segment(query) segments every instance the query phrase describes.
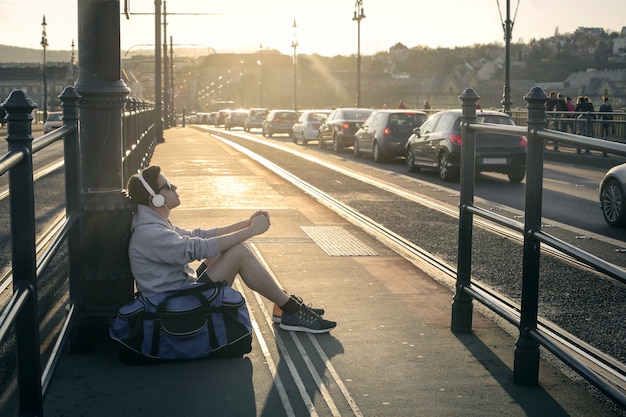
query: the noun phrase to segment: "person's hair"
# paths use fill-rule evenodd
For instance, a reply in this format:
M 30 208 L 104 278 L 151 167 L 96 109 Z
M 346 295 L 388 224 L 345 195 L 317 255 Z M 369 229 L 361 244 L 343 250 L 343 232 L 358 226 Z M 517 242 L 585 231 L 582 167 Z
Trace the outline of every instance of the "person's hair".
M 139 179 L 136 174 L 131 176 L 127 184 L 127 192 L 134 204 L 149 205 L 151 196 Z M 157 180 L 160 174 L 161 170 L 159 166 L 150 166 L 142 171 L 142 175 L 144 179 L 156 193 L 158 187 Z
M 604 102 L 606 102 L 610 100 L 608 96 L 602 96 L 603 103 Z

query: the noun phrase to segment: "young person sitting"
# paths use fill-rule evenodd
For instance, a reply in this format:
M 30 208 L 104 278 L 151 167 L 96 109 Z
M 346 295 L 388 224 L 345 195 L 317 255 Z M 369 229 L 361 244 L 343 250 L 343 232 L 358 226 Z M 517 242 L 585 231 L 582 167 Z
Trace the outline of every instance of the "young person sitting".
M 186 284 L 211 280 L 215 282 L 226 281 L 230 286 L 238 275 L 249 288 L 265 297 L 281 308 L 273 317 L 283 330 L 324 333 L 333 329 L 337 323 L 322 318 L 324 311 L 305 305 L 300 298 L 286 293 L 273 278 L 246 244 L 245 240 L 268 231 L 270 224 L 270 217 L 267 211 L 257 211 L 250 218 L 234 224 L 207 230 L 198 228 L 189 231 L 176 226 L 169 219 L 170 211 L 181 204 L 176 186 L 170 183 L 158 166 L 150 166 L 128 180 L 127 191 L 136 207 L 132 220 L 129 252 L 131 271 L 136 281 L 137 289 L 147 296 L 181 287 Z M 188 264 L 194 261 L 203 261 L 196 272 Z

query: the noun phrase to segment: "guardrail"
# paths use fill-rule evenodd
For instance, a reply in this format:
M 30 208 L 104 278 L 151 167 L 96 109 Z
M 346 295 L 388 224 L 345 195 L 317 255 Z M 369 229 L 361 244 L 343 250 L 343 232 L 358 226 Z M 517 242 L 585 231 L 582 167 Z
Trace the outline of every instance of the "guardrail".
M 79 105 L 81 97 L 73 87 L 67 87 L 60 96 L 63 109 L 63 126 L 36 139 L 32 135 L 32 111 L 38 106 L 22 91 L 14 90 L 2 105 L 6 110 L 8 152 L 0 157 L 0 175 L 9 173 L 11 241 L 13 294 L 0 315 L 0 343 L 4 342 L 10 330 L 14 326 L 20 416 L 43 416 L 43 401 L 62 352 L 67 343 L 78 309 L 72 297 L 67 309 L 67 315 L 46 365 L 42 373 L 38 295 L 38 280 L 64 242 L 68 244 L 70 293 L 73 287 L 82 289 L 80 268 L 81 170 L 79 120 Z M 35 201 L 33 171 L 33 154 L 59 140 L 64 141 L 65 191 L 66 214 L 61 226 L 56 226 L 55 238 L 37 260 L 35 226 Z M 148 165 L 156 144 L 154 109 L 150 104 L 127 100 L 127 106 L 123 116 L 123 161 L 124 179 Z
M 626 406 L 626 395 L 619 388 L 626 387 L 626 366 L 610 356 L 569 334 L 552 323 L 538 319 L 540 244 L 545 244 L 570 256 L 597 271 L 626 284 L 626 271 L 576 247 L 560 240 L 542 230 L 541 222 L 544 142 L 549 141 L 565 144 L 577 148 L 589 148 L 626 157 L 626 145 L 605 140 L 545 129 L 548 122 L 545 106 L 548 97 L 541 88 L 535 87 L 524 97 L 528 104 L 527 127 L 476 123 L 476 103 L 479 98 L 475 90 L 468 88 L 461 94 L 463 112 L 461 166 L 459 237 L 456 290 L 452 310 L 452 331 L 456 333 L 470 333 L 472 326 L 472 299 L 476 299 L 517 327 L 520 333 L 515 349 L 513 381 L 519 385 L 534 386 L 538 384 L 540 344 L 621 406 Z M 528 144 L 525 208 L 525 223 L 521 223 L 480 208 L 474 205 L 474 186 L 476 155 L 476 135 L 477 131 L 527 136 Z M 509 300 L 472 284 L 471 279 L 473 218 L 474 214 L 524 234 L 521 305 L 516 305 Z M 605 375 L 611 375 L 622 384 L 617 388 Z
M 602 139 L 615 142 L 626 143 L 626 113 L 622 112 L 580 112 L 546 111 L 546 128 L 557 131 Z M 528 115 L 528 111 L 512 110 L 511 115 L 517 126 L 526 126 Z M 553 142 L 554 150 L 558 150 L 559 146 L 559 142 Z M 576 147 L 580 151 L 589 147 Z M 611 119 L 604 119 L 607 115 Z

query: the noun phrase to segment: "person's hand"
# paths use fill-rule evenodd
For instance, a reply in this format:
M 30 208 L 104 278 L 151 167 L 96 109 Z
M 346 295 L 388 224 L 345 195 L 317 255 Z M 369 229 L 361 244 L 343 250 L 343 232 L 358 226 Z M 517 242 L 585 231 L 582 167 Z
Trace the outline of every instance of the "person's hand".
M 269 220 L 269 216 L 259 213 L 251 218 L 251 223 L 250 227 L 255 235 L 261 234 L 267 231 L 270 225 Z
M 268 224 L 271 224 L 269 214 L 267 211 L 260 210 L 256 212 L 250 217 L 249 222 L 250 226 L 252 223 L 254 218 L 258 216 L 264 216 L 267 220 Z

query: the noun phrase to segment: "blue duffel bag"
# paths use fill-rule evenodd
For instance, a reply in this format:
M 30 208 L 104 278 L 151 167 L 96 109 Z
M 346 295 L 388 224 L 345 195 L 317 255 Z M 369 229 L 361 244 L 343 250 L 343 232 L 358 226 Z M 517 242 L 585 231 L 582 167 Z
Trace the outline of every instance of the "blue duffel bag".
M 187 285 L 179 289 L 165 292 L 146 297 L 138 292 L 133 301 L 121 307 L 109 331 L 112 338 L 121 344 L 120 357 L 125 362 L 142 363 L 210 357 L 239 357 L 251 351 L 252 328 L 245 300 L 240 293 L 223 282 L 218 283 L 208 282 Z

